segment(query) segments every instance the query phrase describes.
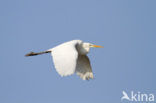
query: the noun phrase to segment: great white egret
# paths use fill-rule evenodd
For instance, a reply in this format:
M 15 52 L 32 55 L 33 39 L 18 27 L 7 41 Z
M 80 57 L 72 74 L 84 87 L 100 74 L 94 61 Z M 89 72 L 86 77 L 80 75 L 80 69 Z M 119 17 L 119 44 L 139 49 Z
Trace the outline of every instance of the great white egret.
M 41 54 L 50 53 L 51 53 L 56 71 L 62 76 L 67 76 L 75 73 L 80 76 L 83 80 L 86 80 L 93 79 L 93 75 L 91 65 L 88 57 L 87 54 L 89 51 L 91 47 L 103 48 L 100 46 L 89 43 L 84 42 L 80 40 L 71 40 L 73 41 L 66 42 L 57 46 L 46 51 L 35 53 L 36 52 L 31 52 L 25 55 L 26 56 L 33 56 Z

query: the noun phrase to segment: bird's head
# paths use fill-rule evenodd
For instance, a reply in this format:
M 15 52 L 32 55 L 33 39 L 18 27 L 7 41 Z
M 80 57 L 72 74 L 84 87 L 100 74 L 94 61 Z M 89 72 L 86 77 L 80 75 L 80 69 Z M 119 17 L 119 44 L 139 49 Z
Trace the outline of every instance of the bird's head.
M 82 54 L 87 54 L 89 52 L 90 48 L 94 47 L 97 48 L 103 48 L 103 46 L 96 45 L 89 43 L 83 42 L 85 43 L 82 43 L 81 49 L 80 49 Z

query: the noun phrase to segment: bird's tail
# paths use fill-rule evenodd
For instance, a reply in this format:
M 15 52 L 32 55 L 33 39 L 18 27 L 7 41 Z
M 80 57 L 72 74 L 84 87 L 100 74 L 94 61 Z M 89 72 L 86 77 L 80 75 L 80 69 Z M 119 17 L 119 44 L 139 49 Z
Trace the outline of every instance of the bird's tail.
M 51 53 L 51 51 L 42 51 L 44 52 L 40 52 L 34 53 L 36 52 L 31 52 L 25 55 L 26 56 L 34 56 L 43 54 L 47 53 Z

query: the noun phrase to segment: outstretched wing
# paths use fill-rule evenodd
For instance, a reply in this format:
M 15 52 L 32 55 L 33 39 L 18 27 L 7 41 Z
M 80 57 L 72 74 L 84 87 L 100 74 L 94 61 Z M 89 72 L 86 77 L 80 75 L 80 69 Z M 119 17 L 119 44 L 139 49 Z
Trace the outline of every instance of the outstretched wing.
M 86 55 L 78 55 L 77 63 L 76 68 L 76 72 L 78 76 L 79 74 L 80 78 L 82 78 L 84 80 L 86 80 L 93 79 L 93 75 L 92 70 L 89 59 Z
M 76 46 L 77 42 L 67 42 L 52 49 L 52 52 L 51 52 L 54 64 L 55 67 L 57 72 L 62 76 L 64 76 L 71 75 L 71 74 L 75 73 L 76 63 L 78 57 L 78 53 L 76 49 Z

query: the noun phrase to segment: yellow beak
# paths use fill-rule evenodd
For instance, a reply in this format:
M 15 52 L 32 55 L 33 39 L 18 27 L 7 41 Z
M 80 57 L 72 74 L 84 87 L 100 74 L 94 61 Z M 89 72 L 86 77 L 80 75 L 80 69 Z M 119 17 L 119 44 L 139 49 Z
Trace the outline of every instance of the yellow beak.
M 105 47 L 97 45 L 93 45 L 90 47 L 102 48 L 103 48 Z

